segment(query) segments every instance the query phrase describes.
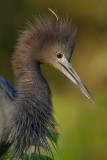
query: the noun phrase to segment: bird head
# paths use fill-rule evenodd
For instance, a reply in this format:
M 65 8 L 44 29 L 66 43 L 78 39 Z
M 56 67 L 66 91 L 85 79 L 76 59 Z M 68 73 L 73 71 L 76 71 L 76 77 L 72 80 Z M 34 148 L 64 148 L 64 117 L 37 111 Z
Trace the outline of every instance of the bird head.
M 75 44 L 76 30 L 77 30 L 75 26 L 72 22 L 72 20 L 67 17 L 59 17 L 53 12 L 55 14 L 56 18 L 55 20 L 52 16 L 47 16 L 36 18 L 35 16 L 35 20 L 34 24 L 29 23 L 28 26 L 28 27 L 24 34 L 26 39 L 26 36 L 28 41 L 27 42 L 26 40 L 27 46 L 29 41 L 31 47 L 32 46 L 33 46 L 34 54 L 36 61 L 40 63 L 41 64 L 48 64 L 59 70 L 69 78 L 73 83 L 77 85 L 77 86 L 83 93 L 86 96 L 92 101 L 93 101 L 92 95 L 91 94 L 87 88 L 74 69 L 70 63 L 70 61 L 74 48 Z

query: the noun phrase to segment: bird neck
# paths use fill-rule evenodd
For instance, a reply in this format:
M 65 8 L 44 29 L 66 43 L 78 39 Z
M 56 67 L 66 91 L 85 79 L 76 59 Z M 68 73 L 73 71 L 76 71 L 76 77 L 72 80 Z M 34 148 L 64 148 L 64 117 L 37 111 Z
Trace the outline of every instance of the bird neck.
M 15 149 L 20 153 L 25 150 L 26 151 L 31 147 L 33 143 L 37 149 L 37 146 L 39 151 L 39 145 L 42 141 L 43 146 L 47 144 L 47 148 L 49 146 L 47 138 L 50 134 L 49 130 L 51 130 L 55 131 L 55 121 L 53 115 L 53 106 L 51 100 L 50 94 L 50 90 L 48 85 L 40 70 L 40 63 L 33 60 L 32 58 L 33 56 L 26 53 L 25 55 L 22 51 L 22 53 L 17 53 L 17 51 L 14 55 L 14 59 L 13 63 L 14 71 L 16 78 L 18 94 L 14 102 L 15 104 L 15 109 L 12 115 L 11 121 L 14 122 L 15 125 L 12 126 L 12 130 L 11 131 L 12 135 L 9 140 L 9 141 L 14 142 L 15 140 Z
M 39 93 L 51 95 L 51 92 L 49 88 L 48 84 L 46 80 L 41 72 L 40 67 L 40 63 L 33 59 L 33 53 L 29 54 L 30 52 L 27 53 L 23 52 L 16 52 L 13 57 L 13 67 L 15 75 L 17 88 L 18 88 L 18 91 L 23 93 L 26 92 L 37 92 L 39 95 Z

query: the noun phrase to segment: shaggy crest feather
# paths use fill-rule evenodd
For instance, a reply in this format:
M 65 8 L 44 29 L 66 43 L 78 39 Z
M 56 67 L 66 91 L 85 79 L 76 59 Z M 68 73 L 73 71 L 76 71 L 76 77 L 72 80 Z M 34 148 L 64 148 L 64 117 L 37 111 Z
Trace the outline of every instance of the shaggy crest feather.
M 53 17 L 49 16 L 46 16 L 42 17 L 34 17 L 34 22 L 32 23 L 28 21 L 24 31 L 23 31 L 18 40 L 18 44 L 17 44 L 16 48 L 21 47 L 20 45 L 26 45 L 27 47 L 31 45 L 34 45 L 32 42 L 36 42 L 35 43 L 35 47 L 41 47 L 45 43 L 49 41 L 55 41 L 62 43 L 60 42 L 70 45 L 71 48 L 74 43 L 75 43 L 75 39 L 77 30 L 75 26 L 72 22 L 72 21 L 68 16 L 64 17 L 58 17 L 60 18 L 56 21 Z

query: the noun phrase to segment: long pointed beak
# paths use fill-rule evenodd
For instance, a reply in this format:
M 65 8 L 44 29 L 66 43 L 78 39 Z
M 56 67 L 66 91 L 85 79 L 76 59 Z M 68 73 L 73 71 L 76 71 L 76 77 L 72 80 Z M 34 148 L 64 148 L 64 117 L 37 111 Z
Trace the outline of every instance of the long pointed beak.
M 83 92 L 84 95 L 94 103 L 93 97 L 92 96 L 88 89 L 78 75 L 72 66 L 65 57 L 64 55 L 61 59 L 57 59 L 57 61 L 61 66 L 62 71 L 71 81 L 77 85 L 79 89 Z

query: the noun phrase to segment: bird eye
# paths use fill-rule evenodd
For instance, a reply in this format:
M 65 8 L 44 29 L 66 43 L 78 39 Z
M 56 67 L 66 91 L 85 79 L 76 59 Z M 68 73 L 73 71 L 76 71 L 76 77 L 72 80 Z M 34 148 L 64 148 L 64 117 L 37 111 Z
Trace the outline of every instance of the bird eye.
M 61 59 L 63 56 L 61 53 L 57 53 L 57 58 Z

